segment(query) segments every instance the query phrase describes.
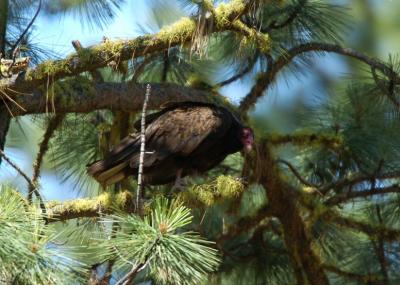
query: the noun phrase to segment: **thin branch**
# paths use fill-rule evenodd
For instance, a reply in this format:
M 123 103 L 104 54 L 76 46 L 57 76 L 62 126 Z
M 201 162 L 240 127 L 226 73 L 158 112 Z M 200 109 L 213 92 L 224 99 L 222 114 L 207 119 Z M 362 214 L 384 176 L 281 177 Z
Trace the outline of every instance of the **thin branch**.
M 375 239 L 377 240 L 371 239 L 372 244 L 373 242 L 375 252 L 380 264 L 381 273 L 383 277 L 383 284 L 388 285 L 389 283 L 388 269 L 388 265 L 385 254 L 385 247 L 383 239 L 379 236 Z M 375 205 L 378 219 L 380 225 L 384 225 L 379 204 Z
M 374 174 L 368 175 L 362 174 L 358 174 L 338 180 L 327 185 L 320 187 L 319 190 L 321 193 L 326 194 L 329 190 L 334 189 L 341 189 L 348 186 L 352 186 L 361 183 L 368 181 L 371 181 L 371 179 L 378 179 L 382 180 L 387 179 L 392 179 L 399 178 L 400 176 L 400 172 L 398 171 L 392 171 L 394 172 L 390 172 L 379 174 Z
M 158 243 L 160 238 L 156 238 L 153 243 L 149 249 L 147 254 L 146 255 L 143 262 L 133 265 L 131 270 L 121 279 L 114 285 L 129 285 L 140 271 L 144 269 L 147 266 L 151 259 L 152 252 L 154 248 Z
M 20 36 L 11 48 L 11 53 L 10 51 L 12 58 L 12 62 L 7 71 L 7 75 L 10 76 L 10 73 L 16 61 L 16 59 L 20 52 L 19 47 L 18 45 L 31 27 L 36 19 L 41 9 L 42 4 L 42 0 L 39 0 L 39 4 L 36 12 L 28 25 Z
M 145 98 L 143 103 L 143 107 L 141 117 L 141 127 L 140 142 L 141 140 L 140 153 L 139 163 L 138 174 L 138 184 L 136 197 L 137 213 L 141 213 L 142 208 L 141 207 L 141 195 L 143 186 L 142 183 L 143 168 L 145 151 L 145 133 L 146 129 L 145 122 L 146 112 L 147 106 L 151 91 L 151 87 L 148 83 L 146 90 Z
M 352 281 L 358 281 L 364 283 L 366 283 L 372 285 L 377 284 L 375 285 L 379 285 L 383 284 L 381 283 L 382 279 L 378 276 L 374 274 L 363 275 L 351 272 L 348 272 L 341 269 L 335 266 L 331 265 L 324 264 L 323 267 L 326 270 Z
M 285 27 L 289 25 L 294 22 L 298 15 L 300 13 L 304 6 L 307 2 L 307 0 L 300 0 L 297 4 L 296 8 L 295 8 L 285 21 L 278 23 L 275 21 L 271 22 L 271 24 L 267 27 L 266 32 L 267 32 L 273 29 L 280 29 Z
M 81 55 L 84 51 L 84 48 L 80 42 L 79 40 L 75 40 L 71 42 L 73 46 L 77 53 L 77 54 L 81 53 Z M 95 82 L 104 82 L 103 78 L 101 74 L 98 70 L 92 70 L 90 73 L 92 76 Z
M 37 187 L 40 173 L 40 169 L 43 161 L 43 158 L 49 147 L 49 142 L 55 131 L 61 123 L 65 116 L 65 114 L 57 114 L 52 118 L 51 118 L 49 122 L 41 143 L 40 142 L 39 150 L 37 154 L 36 159 L 33 165 L 33 173 L 31 181 L 33 183 L 29 185 L 28 196 L 28 200 L 30 204 L 32 200 L 32 195 Z
M 222 87 L 226 85 L 230 84 L 246 75 L 248 73 L 252 70 L 254 66 L 257 61 L 259 54 L 260 53 L 256 52 L 255 56 L 251 59 L 245 68 L 238 73 L 227 79 L 216 84 L 216 86 Z
M 373 237 L 379 237 L 386 241 L 395 241 L 400 239 L 400 230 L 388 228 L 384 226 L 376 226 L 347 217 L 341 216 L 329 210 L 321 215 L 321 218 L 328 222 L 331 222 L 344 227 L 365 233 L 367 235 Z
M 28 175 L 23 172 L 3 151 L 3 150 L 0 149 L 0 156 L 2 156 L 5 161 L 11 166 L 25 179 L 28 184 L 28 187 L 34 189 L 33 191 L 39 200 L 39 203 L 43 213 L 45 214 L 46 212 L 46 207 L 35 185 L 32 180 L 28 177 Z
M 167 81 L 167 77 L 170 66 L 169 54 L 168 50 L 166 50 L 164 51 L 163 60 L 163 68 L 161 78 L 161 82 L 163 82 L 163 83 Z
M 301 176 L 301 175 L 297 170 L 291 163 L 287 161 L 282 159 L 277 159 L 276 162 L 284 164 L 288 167 L 297 179 L 303 184 L 307 186 L 312 187 L 316 189 L 319 187 L 319 186 L 307 181 L 305 178 Z
M 335 205 L 346 202 L 351 199 L 362 198 L 367 198 L 375 195 L 379 195 L 391 193 L 400 193 L 400 187 L 397 185 L 391 185 L 393 186 L 378 188 L 374 188 L 369 190 L 365 190 L 346 193 L 343 193 L 335 196 L 329 199 L 325 202 L 325 204 L 330 206 Z
M 274 80 L 277 73 L 290 63 L 297 56 L 309 52 L 330 52 L 353 58 L 379 70 L 384 74 L 393 80 L 396 85 L 400 82 L 400 78 L 390 66 L 376 59 L 370 57 L 364 54 L 349 48 L 345 48 L 338 45 L 312 42 L 313 43 L 308 43 L 299 45 L 290 49 L 275 60 L 267 72 L 261 73 L 255 84 L 249 93 L 244 97 L 240 103 L 240 110 L 244 112 L 254 106 L 257 101 Z M 391 99 L 396 106 L 400 104 L 398 102 Z
M 143 60 L 139 65 L 134 71 L 134 73 L 130 81 L 133 83 L 135 83 L 138 81 L 139 77 L 143 72 L 145 68 L 156 56 L 156 54 L 152 54 L 154 55 L 146 56 L 145 56 Z
M 42 0 L 39 0 L 39 4 L 35 14 L 34 13 L 34 17 L 31 20 L 28 25 L 18 39 L 13 45 L 11 48 L 11 54 L 14 55 L 15 48 L 18 46 L 21 41 L 33 24 L 37 17 L 41 9 L 42 4 Z M 15 59 L 15 56 L 14 57 Z

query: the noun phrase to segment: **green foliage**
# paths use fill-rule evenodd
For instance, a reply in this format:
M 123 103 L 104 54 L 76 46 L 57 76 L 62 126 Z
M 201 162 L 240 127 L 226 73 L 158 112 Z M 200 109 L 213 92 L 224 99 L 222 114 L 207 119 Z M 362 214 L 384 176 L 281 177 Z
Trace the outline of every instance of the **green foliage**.
M 0 275 L 1 283 L 8 284 L 71 284 L 84 278 L 86 273 L 85 265 L 71 258 L 71 254 L 78 249 L 76 248 L 64 246 L 58 244 L 59 233 L 50 229 L 45 223 L 37 207 L 29 206 L 19 193 L 12 189 L 5 186 L 0 186 L 0 241 L 1 245 L 0 252 Z
M 71 14 L 78 19 L 80 19 L 82 24 L 87 24 L 90 28 L 94 28 L 96 26 L 101 28 L 111 23 L 112 20 L 116 15 L 121 6 L 124 1 L 113 0 L 109 1 L 103 0 L 75 0 L 69 1 L 54 0 L 50 1 L 46 1 L 44 8 L 45 12 L 52 14 Z
M 193 232 L 184 230 L 192 221 L 190 210 L 175 200 L 170 202 L 165 198 L 158 198 L 153 203 L 151 212 L 142 219 L 135 215 L 128 215 L 112 216 L 104 220 L 105 226 L 113 228 L 112 234 L 113 238 L 104 242 L 108 250 L 104 255 L 105 259 L 116 259 L 115 265 L 117 269 L 124 270 L 127 266 L 140 267 L 145 267 L 149 275 L 164 284 L 198 284 L 206 279 L 208 274 L 217 269 L 219 262 L 217 251 L 211 247 L 212 243 L 205 240 Z
M 86 174 L 86 165 L 91 162 L 98 160 L 101 156 L 101 134 L 108 131 L 107 119 L 101 112 L 97 114 L 79 115 L 71 114 L 64 119 L 63 126 L 55 132 L 55 135 L 51 142 L 50 161 L 51 165 L 56 169 L 57 173 L 63 182 L 68 181 L 72 182 L 74 189 L 83 192 L 92 193 L 90 190 L 98 188 L 92 179 Z

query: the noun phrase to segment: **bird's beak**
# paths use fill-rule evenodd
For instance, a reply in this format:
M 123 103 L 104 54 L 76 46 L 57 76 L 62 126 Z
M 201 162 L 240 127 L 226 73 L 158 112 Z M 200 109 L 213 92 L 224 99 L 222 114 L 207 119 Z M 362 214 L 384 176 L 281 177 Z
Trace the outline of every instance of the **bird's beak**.
M 250 153 L 251 152 L 253 148 L 251 144 L 246 144 L 244 148 L 245 153 Z

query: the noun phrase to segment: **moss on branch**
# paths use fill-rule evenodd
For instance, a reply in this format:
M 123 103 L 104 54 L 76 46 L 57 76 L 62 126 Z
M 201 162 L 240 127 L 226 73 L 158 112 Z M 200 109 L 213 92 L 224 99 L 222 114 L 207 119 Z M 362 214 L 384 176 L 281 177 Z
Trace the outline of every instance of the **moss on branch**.
M 98 68 L 103 67 L 112 61 L 122 61 L 136 58 L 148 54 L 168 49 L 173 46 L 180 45 L 192 41 L 197 29 L 197 19 L 194 17 L 184 17 L 173 24 L 163 28 L 157 33 L 153 35 L 145 35 L 129 40 L 107 40 L 98 45 L 82 49 L 64 59 L 44 62 L 33 69 L 27 71 L 25 75 L 25 83 L 36 86 L 44 83 L 48 80 L 55 80 L 70 76 L 74 76 L 86 71 L 92 71 Z M 222 3 L 213 9 L 212 14 L 217 26 L 215 30 L 210 32 L 217 32 L 229 30 L 234 30 L 245 33 L 245 37 L 253 33 L 247 31 L 252 29 L 241 26 L 240 30 L 232 24 L 243 14 L 247 11 L 247 6 L 243 0 L 233 0 L 228 3 Z M 263 43 L 269 40 L 267 36 L 263 35 Z M 263 45 L 264 50 L 270 45 Z
M 63 202 L 53 201 L 46 204 L 48 219 L 50 222 L 61 221 L 78 218 L 87 217 L 96 217 L 102 214 L 108 214 L 117 211 L 122 211 L 130 213 L 133 212 L 135 207 L 133 194 L 128 191 L 123 191 L 116 194 L 104 193 L 95 198 L 87 199 L 77 199 Z

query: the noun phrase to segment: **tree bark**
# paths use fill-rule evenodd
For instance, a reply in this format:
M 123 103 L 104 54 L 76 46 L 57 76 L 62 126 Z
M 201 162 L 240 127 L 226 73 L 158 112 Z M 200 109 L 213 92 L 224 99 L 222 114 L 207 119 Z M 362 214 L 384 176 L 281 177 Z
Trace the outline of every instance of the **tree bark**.
M 260 182 L 266 190 L 269 205 L 273 216 L 277 217 L 282 225 L 284 232 L 284 242 L 290 256 L 298 284 L 325 285 L 330 285 L 329 281 L 325 272 L 321 261 L 312 249 L 311 239 L 306 230 L 306 226 L 301 216 L 301 212 L 297 205 L 298 203 L 295 191 L 289 184 L 285 183 L 279 171 L 266 143 L 262 143 L 258 152 L 262 167 L 259 179 Z

